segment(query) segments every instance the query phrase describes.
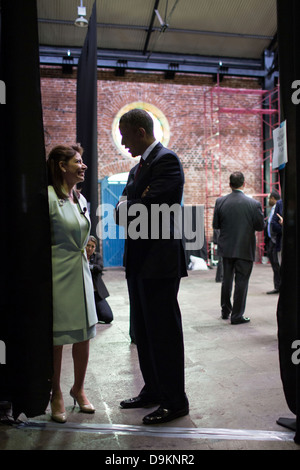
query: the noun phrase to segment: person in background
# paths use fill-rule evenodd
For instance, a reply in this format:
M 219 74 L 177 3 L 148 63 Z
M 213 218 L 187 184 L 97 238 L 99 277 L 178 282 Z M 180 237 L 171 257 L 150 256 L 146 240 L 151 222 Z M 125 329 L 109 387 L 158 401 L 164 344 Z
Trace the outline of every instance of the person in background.
M 89 356 L 89 340 L 96 335 L 96 329 L 97 317 L 94 298 L 93 284 L 85 249 L 90 231 L 90 221 L 85 198 L 76 188 L 77 183 L 83 182 L 87 167 L 82 160 L 83 148 L 78 145 L 58 145 L 50 151 L 47 161 L 49 183 L 48 190 L 52 250 L 53 304 L 53 364 L 54 372 L 52 380 L 51 409 L 51 416 L 54 421 L 61 423 L 66 422 L 67 418 L 61 387 L 61 372 L 63 345 L 72 344 L 72 352 L 74 367 L 74 381 L 70 394 L 74 401 L 74 405 L 78 403 L 81 411 L 87 413 L 94 413 L 95 409 L 85 395 L 84 384 Z
M 264 230 L 264 218 L 261 205 L 259 202 L 245 195 L 243 191 L 245 184 L 244 175 L 240 172 L 235 172 L 230 175 L 229 182 L 231 189 L 231 193 L 216 200 L 213 218 L 213 228 L 220 230 L 218 241 L 219 252 L 223 260 L 223 279 L 221 289 L 221 315 L 223 319 L 228 319 L 231 313 L 231 325 L 248 323 L 251 319 L 244 316 L 249 281 L 255 258 L 256 243 L 255 232 Z M 233 283 L 235 279 L 235 287 L 232 305 L 231 298 Z
M 86 251 L 93 280 L 95 301 L 96 309 L 98 318 L 98 322 L 109 324 L 113 321 L 113 314 L 111 308 L 106 299 L 110 295 L 103 281 L 102 277 L 104 268 L 102 258 L 100 254 L 95 251 L 97 244 L 97 240 L 94 236 L 90 236 L 86 247 Z
M 279 199 L 276 204 L 274 212 L 271 223 L 271 227 L 273 232 L 276 233 L 276 248 L 275 248 L 277 253 L 279 265 L 281 265 L 281 258 L 282 240 L 282 236 L 283 214 L 283 203 L 282 199 Z
M 277 242 L 277 234 L 274 230 L 272 222 L 276 204 L 280 199 L 279 193 L 274 189 L 269 196 L 269 205 L 271 209 L 267 222 L 266 229 L 266 237 L 265 235 L 267 255 L 270 261 L 272 267 L 273 273 L 273 277 L 274 289 L 266 293 L 268 294 L 274 294 L 279 293 L 280 285 L 280 266 L 278 257 Z

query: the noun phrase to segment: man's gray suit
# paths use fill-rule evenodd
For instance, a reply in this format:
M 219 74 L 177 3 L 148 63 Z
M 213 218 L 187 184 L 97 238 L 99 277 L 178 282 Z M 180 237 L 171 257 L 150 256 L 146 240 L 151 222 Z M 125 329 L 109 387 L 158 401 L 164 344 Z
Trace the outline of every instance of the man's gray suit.
M 221 292 L 221 303 L 222 317 L 227 318 L 231 312 L 231 322 L 238 322 L 243 316 L 245 309 L 249 280 L 255 258 L 256 243 L 255 232 L 264 230 L 264 218 L 261 205 L 259 202 L 245 195 L 243 191 L 234 189 L 231 193 L 216 200 L 213 221 L 213 228 L 220 230 L 218 244 L 218 248 L 220 255 L 223 259 L 224 271 L 224 275 Z M 234 275 L 235 277 L 235 289 L 233 303 L 231 305 L 231 297 Z

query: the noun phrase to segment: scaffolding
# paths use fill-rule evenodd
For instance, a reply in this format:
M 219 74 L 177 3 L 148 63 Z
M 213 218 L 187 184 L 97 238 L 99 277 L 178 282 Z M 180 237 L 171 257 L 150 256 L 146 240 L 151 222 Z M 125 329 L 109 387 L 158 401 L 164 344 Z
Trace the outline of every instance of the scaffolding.
M 278 170 L 272 169 L 273 153 L 273 130 L 280 126 L 279 86 L 271 90 L 221 87 L 218 80 L 217 84 L 204 92 L 204 142 L 203 149 L 204 153 L 206 186 L 205 193 L 205 228 L 208 252 L 211 251 L 209 245 L 213 237 L 212 223 L 214 206 L 216 198 L 228 192 L 228 170 L 231 166 L 234 172 L 237 168 L 236 161 L 232 160 L 232 166 L 230 162 L 230 157 L 226 156 L 226 164 L 222 157 L 224 145 L 223 141 L 230 138 L 230 127 L 232 132 L 238 131 L 247 137 L 253 130 L 254 125 L 247 122 L 248 118 L 256 119 L 260 136 L 255 139 L 259 141 L 260 186 L 259 190 L 251 195 L 261 202 L 266 217 L 267 213 L 268 195 L 274 188 L 280 192 Z M 257 233 L 258 261 L 261 262 L 264 252 L 264 233 Z M 239 135 L 239 146 L 243 146 L 242 139 Z M 237 106 L 232 107 L 233 99 Z M 225 147 L 228 151 L 228 142 Z M 242 114 L 244 119 L 239 119 Z

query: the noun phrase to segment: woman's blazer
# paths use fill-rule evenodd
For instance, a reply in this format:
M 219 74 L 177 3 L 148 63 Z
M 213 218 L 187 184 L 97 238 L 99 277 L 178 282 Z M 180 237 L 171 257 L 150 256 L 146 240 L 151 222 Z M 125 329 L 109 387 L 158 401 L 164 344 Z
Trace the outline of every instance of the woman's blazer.
M 95 307 L 94 292 L 93 285 L 85 248 L 90 232 L 90 221 L 87 209 L 87 203 L 83 195 L 80 195 L 79 203 L 80 210 L 68 200 L 59 199 L 53 187 L 49 186 L 48 191 L 51 231 L 52 255 L 53 301 L 53 331 L 69 331 L 81 329 L 96 324 L 98 320 Z

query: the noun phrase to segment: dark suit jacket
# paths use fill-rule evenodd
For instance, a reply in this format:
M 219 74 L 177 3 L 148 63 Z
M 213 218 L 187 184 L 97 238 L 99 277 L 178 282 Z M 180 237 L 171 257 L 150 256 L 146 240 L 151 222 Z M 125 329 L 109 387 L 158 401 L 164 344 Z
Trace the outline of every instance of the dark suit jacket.
M 216 200 L 213 221 L 213 229 L 220 229 L 220 233 L 218 241 L 218 247 L 220 251 L 220 256 L 228 258 L 236 258 L 255 261 L 255 250 L 256 246 L 255 231 L 262 231 L 264 228 L 264 218 L 261 205 L 259 202 L 247 196 L 242 191 L 234 190 L 231 193 Z
M 109 296 L 109 293 L 102 279 L 103 267 L 103 263 L 101 255 L 99 253 L 95 253 L 90 257 L 89 264 L 93 266 L 91 270 L 92 277 L 95 290 L 98 292 L 99 296 L 102 300 Z
M 151 237 L 151 214 L 151 208 L 156 204 L 156 208 L 165 203 L 167 208 L 175 204 L 180 207 L 182 198 L 184 179 L 183 169 L 179 159 L 175 153 L 165 148 L 162 144 L 158 143 L 148 156 L 144 165 L 135 179 L 139 164 L 132 168 L 129 174 L 127 183 L 122 195 L 127 197 L 127 202 L 123 203 L 127 212 L 134 209 L 134 204 L 141 204 L 143 209 L 147 211 L 148 230 L 147 237 L 134 239 L 128 233 L 125 245 L 124 263 L 126 268 L 126 276 L 137 275 L 142 278 L 166 278 L 187 276 L 186 266 L 183 245 L 181 239 L 174 237 L 174 215 L 170 210 L 170 229 L 167 237 L 161 235 L 161 225 L 158 230 L 159 234 L 157 240 Z M 120 204 L 117 208 L 117 215 L 116 219 L 118 224 L 118 212 L 124 210 Z M 128 225 L 135 219 L 128 216 Z M 148 188 L 147 194 L 143 198 L 141 194 Z

